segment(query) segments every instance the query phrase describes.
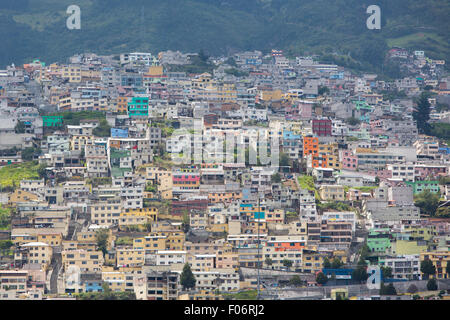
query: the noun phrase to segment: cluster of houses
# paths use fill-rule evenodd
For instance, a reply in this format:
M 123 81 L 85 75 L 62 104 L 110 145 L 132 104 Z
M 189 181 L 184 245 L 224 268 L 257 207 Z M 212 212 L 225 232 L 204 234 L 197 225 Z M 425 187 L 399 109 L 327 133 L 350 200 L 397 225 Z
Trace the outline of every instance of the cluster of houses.
M 129 53 L 118 56 L 78 55 L 71 57 L 68 64 L 47 64 L 37 60 L 19 67 L 12 65 L 0 71 L 0 166 L 11 167 L 34 161 L 40 165 L 39 178 L 23 179 L 13 186 L 1 190 L 1 205 L 11 211 L 10 228 L 0 233 L 0 241 L 10 241 L 13 255 L 1 257 L 0 299 L 41 299 L 104 291 L 106 283 L 113 292 L 130 292 L 142 300 L 223 299 L 225 295 L 258 288 L 256 276 L 243 275 L 242 270 L 254 269 L 269 270 L 275 274 L 296 273 L 309 284 L 314 283 L 326 260 L 338 259 L 349 270 L 356 266 L 361 246 L 368 247 L 368 263 L 391 268 L 393 280 L 406 281 L 422 279 L 421 262 L 430 259 L 436 268 L 435 279 L 449 279 L 450 216 L 423 215 L 414 198 L 426 190 L 439 196 L 439 208 L 448 209 L 450 148 L 443 140 L 419 134 L 413 115 L 414 98 L 428 85 L 438 98 L 430 98 L 433 120 L 449 123 L 450 114 L 435 109 L 436 103 L 446 103 L 449 93 L 450 77 L 441 77 L 444 62 L 425 59 L 424 52 L 390 51 L 390 56 L 414 65 L 409 70 L 417 75 L 390 82 L 378 80 L 374 73 L 358 76 L 338 65 L 319 63 L 315 57 L 286 58 L 278 49 L 266 55 L 258 51 L 207 59 L 212 71 L 193 74 L 183 71 L 196 55 L 169 51 L 153 55 L 149 53 Z M 185 264 L 189 264 L 196 281 L 193 289 L 185 290 L 180 277 Z M 406 92 L 404 96 L 389 101 L 382 92 Z

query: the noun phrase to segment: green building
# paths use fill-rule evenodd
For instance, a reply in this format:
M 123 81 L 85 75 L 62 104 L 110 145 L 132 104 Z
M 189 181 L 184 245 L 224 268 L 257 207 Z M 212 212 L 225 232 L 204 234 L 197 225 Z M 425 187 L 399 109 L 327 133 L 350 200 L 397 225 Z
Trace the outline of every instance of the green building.
M 121 150 L 111 147 L 110 150 L 110 158 L 111 172 L 111 176 L 115 178 L 122 177 L 124 176 L 126 172 L 132 172 L 131 162 L 130 158 L 132 153 L 128 150 Z
M 413 182 L 409 181 L 405 181 L 406 184 L 411 186 L 413 189 L 413 193 L 416 194 L 423 192 L 424 190 L 428 190 L 433 193 L 440 193 L 439 181 L 417 181 Z
M 43 126 L 46 127 L 61 127 L 63 124 L 63 116 L 43 116 Z
M 133 97 L 129 103 L 128 104 L 128 115 L 131 117 L 148 117 L 149 102 L 149 98 L 147 97 Z
M 371 253 L 385 253 L 389 250 L 391 249 L 391 237 L 389 229 L 373 229 L 369 231 L 369 234 L 367 240 L 367 246 L 368 246 Z

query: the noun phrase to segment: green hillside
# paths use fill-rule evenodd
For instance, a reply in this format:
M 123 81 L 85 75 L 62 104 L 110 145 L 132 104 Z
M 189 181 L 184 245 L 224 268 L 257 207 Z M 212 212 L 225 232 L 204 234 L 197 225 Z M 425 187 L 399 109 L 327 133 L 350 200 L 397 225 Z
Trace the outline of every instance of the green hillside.
M 0 5 L 0 37 L 3 41 L 0 51 L 0 67 L 12 62 L 21 63 L 38 57 L 45 61 L 63 60 L 76 53 L 91 52 L 102 54 L 115 54 L 128 51 L 150 51 L 156 53 L 162 50 L 180 50 L 188 52 L 198 52 L 201 48 L 210 54 L 231 53 L 240 50 L 260 50 L 265 51 L 275 48 L 284 49 L 288 54 L 335 53 L 327 59 L 368 69 L 380 69 L 385 51 L 391 46 L 396 45 L 425 50 L 432 58 L 450 59 L 449 32 L 450 0 L 398 0 L 394 1 L 342 0 L 163 0 L 1 0 Z M 372 4 L 380 5 L 382 12 L 382 30 L 368 30 L 366 26 L 366 8 Z M 81 30 L 67 30 L 66 25 L 66 9 L 71 3 L 81 7 Z

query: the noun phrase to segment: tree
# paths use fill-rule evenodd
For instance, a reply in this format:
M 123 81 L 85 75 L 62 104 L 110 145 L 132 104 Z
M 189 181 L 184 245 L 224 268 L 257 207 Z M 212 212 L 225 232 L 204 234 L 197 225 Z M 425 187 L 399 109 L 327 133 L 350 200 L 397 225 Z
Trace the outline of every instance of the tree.
M 233 67 L 237 67 L 237 64 L 234 58 L 232 57 L 228 58 L 225 62 L 225 64 L 227 64 Z
M 421 262 L 420 270 L 424 275 L 425 279 L 429 279 L 430 274 L 431 275 L 433 275 L 436 273 L 436 269 L 431 260 L 427 259 L 426 259 Z
M 189 231 L 190 227 L 190 215 L 187 209 L 186 208 L 183 212 L 183 216 L 182 225 L 184 233 L 187 233 Z
M 180 282 L 184 289 L 184 290 L 194 288 L 195 286 L 196 281 L 195 277 L 192 272 L 189 263 L 186 263 L 183 268 L 183 270 L 180 278 Z
M 382 266 L 381 269 L 382 274 L 383 278 L 392 278 L 392 268 L 390 267 L 386 267 Z
M 418 292 L 418 289 L 416 285 L 412 284 L 408 287 L 407 292 L 413 294 Z
M 325 257 L 323 261 L 323 268 L 331 268 L 331 264 L 328 258 L 329 257 Z
M 47 165 L 45 163 L 41 163 L 43 164 L 40 164 L 37 170 L 37 172 L 40 178 L 42 179 L 42 178 L 46 179 L 47 177 Z
M 328 282 L 328 278 L 327 277 L 323 272 L 319 272 L 316 277 L 316 282 L 321 285 L 323 285 L 327 283 Z
M 428 100 L 429 94 L 430 93 L 422 92 L 421 96 L 419 98 L 416 103 L 417 105 L 416 109 L 413 112 L 413 117 L 416 122 L 417 122 L 417 126 L 419 133 L 424 134 L 428 134 L 430 130 L 430 126 L 428 122 L 430 118 L 430 104 Z
M 297 275 L 293 276 L 289 281 L 289 284 L 295 286 L 299 286 L 303 285 L 304 281 L 302 280 L 301 279 L 299 275 Z
M 334 258 L 331 263 L 331 268 L 334 269 L 338 269 L 343 265 L 342 261 L 338 258 Z
M 360 283 L 366 281 L 368 277 L 367 271 L 365 265 L 360 265 L 353 271 L 352 275 L 352 279 Z
M 283 266 L 284 266 L 289 269 L 292 265 L 293 263 L 291 260 L 285 259 L 282 261 Z
M 41 151 L 40 148 L 29 147 L 24 149 L 21 154 L 22 160 L 27 161 L 32 161 L 35 154 L 40 154 Z
M 289 157 L 288 155 L 282 152 L 280 154 L 280 166 L 282 167 L 286 167 L 290 166 L 290 162 Z
M 361 247 L 360 254 L 360 259 L 358 263 L 358 265 L 367 265 L 367 262 L 366 264 L 365 260 L 368 256 L 370 251 L 370 249 L 366 243 L 363 243 L 365 244 Z
M 209 57 L 204 51 L 202 48 L 198 54 L 199 59 L 203 62 L 206 63 Z
M 380 295 L 397 295 L 397 292 L 393 284 L 391 283 L 387 286 L 382 282 L 380 286 Z
M 357 264 L 359 266 L 367 266 L 367 263 L 364 257 L 362 256 L 361 256 Z
M 273 260 L 272 259 L 268 257 L 268 258 L 265 259 L 265 261 L 266 265 L 271 266 L 273 264 Z
M 108 246 L 109 230 L 107 229 L 102 229 L 97 231 L 96 236 L 97 246 L 100 251 L 102 251 L 104 258 L 108 250 L 107 248 Z
M 438 290 L 438 288 L 437 283 L 435 279 L 430 279 L 427 283 L 427 290 L 432 291 Z
M 348 118 L 344 121 L 348 124 L 353 126 L 358 125 L 359 125 L 361 121 L 358 119 L 354 117 L 349 117 L 351 118 Z
M 15 132 L 16 134 L 20 134 L 25 133 L 26 129 L 25 123 L 21 121 L 18 121 L 15 127 Z
M 98 126 L 95 129 L 94 127 L 93 133 L 95 136 L 102 137 L 110 137 L 111 132 L 111 128 L 106 119 L 101 119 Z
M 280 183 L 281 181 L 281 177 L 279 173 L 276 173 L 272 175 L 271 178 L 271 182 L 274 183 Z
M 322 95 L 327 94 L 331 93 L 330 92 L 330 89 L 326 86 L 319 86 L 318 90 L 318 94 L 322 96 Z
M 420 208 L 420 210 L 421 214 L 425 214 L 427 215 L 434 216 L 435 215 L 439 205 L 439 195 L 436 193 L 431 192 L 431 191 L 427 189 L 415 196 L 415 205 Z

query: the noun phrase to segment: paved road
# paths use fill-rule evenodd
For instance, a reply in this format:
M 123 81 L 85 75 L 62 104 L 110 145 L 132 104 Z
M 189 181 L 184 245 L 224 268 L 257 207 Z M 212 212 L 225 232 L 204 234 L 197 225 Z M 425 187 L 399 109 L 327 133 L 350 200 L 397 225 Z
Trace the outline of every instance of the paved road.
M 58 292 L 58 276 L 60 271 L 62 267 L 62 257 L 60 252 L 54 252 L 51 266 L 53 271 L 52 270 L 50 281 L 50 293 L 53 294 L 57 294 Z

